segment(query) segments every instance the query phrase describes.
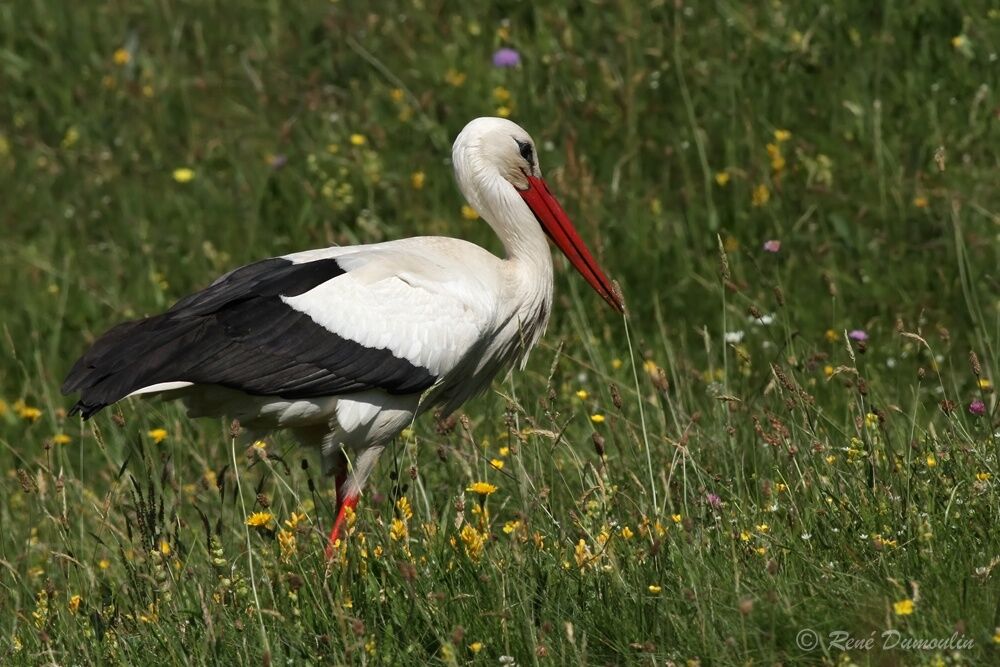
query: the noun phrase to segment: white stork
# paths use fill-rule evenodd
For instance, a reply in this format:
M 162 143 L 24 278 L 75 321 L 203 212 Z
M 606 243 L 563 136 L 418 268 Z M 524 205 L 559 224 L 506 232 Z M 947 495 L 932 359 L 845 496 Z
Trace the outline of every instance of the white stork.
M 552 301 L 553 269 L 546 234 L 594 289 L 617 311 L 624 311 L 621 296 L 604 275 L 541 176 L 534 142 L 520 126 L 502 118 L 478 118 L 467 124 L 454 142 L 452 156 L 456 179 L 465 198 L 502 240 L 506 256 L 503 260 L 467 241 L 443 237 L 417 237 L 373 244 L 312 250 L 255 262 L 224 275 L 202 291 L 183 298 L 165 313 L 115 326 L 98 339 L 74 365 L 61 389 L 81 394 L 71 412 L 87 418 L 124 397 L 155 394 L 184 400 L 190 416 L 223 415 L 235 419 L 257 438 L 274 429 L 289 429 L 304 443 L 321 445 L 325 472 L 336 477 L 337 511 L 327 553 L 338 540 L 347 507 L 353 508 L 384 447 L 422 412 L 438 408 L 446 415 L 489 386 L 495 375 L 524 360 L 547 326 Z

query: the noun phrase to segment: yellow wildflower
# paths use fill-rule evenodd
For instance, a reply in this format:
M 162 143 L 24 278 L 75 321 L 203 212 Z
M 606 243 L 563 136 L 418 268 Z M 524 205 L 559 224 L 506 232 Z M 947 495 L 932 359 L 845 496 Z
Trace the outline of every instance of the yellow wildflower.
M 79 594 L 75 594 L 69 599 L 68 606 L 69 609 L 72 614 L 76 614 L 78 610 L 82 600 L 81 596 Z
M 474 560 L 478 560 L 481 556 L 485 546 L 488 537 L 488 533 L 480 531 L 467 522 L 463 527 L 460 533 L 460 537 L 464 545 L 465 552 L 467 556 Z
M 488 496 L 495 492 L 498 488 L 494 485 L 486 482 L 476 482 L 469 485 L 466 489 L 466 491 L 484 496 Z
M 773 133 L 775 140 L 780 143 L 787 141 L 792 137 L 791 132 L 785 129 L 776 129 Z
M 359 147 L 364 145 L 367 143 L 367 139 L 363 134 L 355 133 L 351 134 L 349 140 L 352 145 Z
M 827 342 L 834 343 L 838 342 L 840 339 L 840 334 L 836 331 L 832 329 L 827 329 L 824 336 Z
M 580 539 L 574 549 L 574 553 L 576 564 L 579 569 L 584 570 L 588 565 L 592 565 L 592 554 L 584 539 Z
M 464 219 L 469 220 L 476 220 L 479 216 L 478 212 L 470 206 L 464 204 L 461 209 L 461 214 Z
M 523 523 L 519 520 L 513 520 L 505 523 L 502 530 L 506 534 L 510 534 L 514 532 L 520 528 Z
M 493 468 L 499 470 L 503 468 L 506 463 L 501 459 L 493 458 L 490 462 Z
M 165 540 L 161 540 L 159 545 L 159 549 L 160 553 L 164 556 L 169 556 L 172 550 L 171 546 L 169 542 Z
M 246 525 L 253 527 L 266 527 L 274 521 L 274 516 L 269 512 L 263 511 L 261 512 L 253 512 L 246 520 Z
M 394 518 L 391 523 L 390 528 L 390 538 L 394 541 L 401 541 L 406 539 L 408 535 L 408 529 L 406 523 L 402 520 L 398 518 Z
M 823 370 L 824 374 L 827 378 L 831 377 L 834 373 L 834 367 L 831 365 L 826 365 Z
M 409 501 L 406 496 L 401 496 L 397 502 L 396 507 L 401 518 L 405 521 L 409 521 L 413 517 L 413 512 Z
M 912 614 L 914 610 L 914 603 L 912 599 L 907 598 L 896 602 L 893 605 L 894 613 L 898 616 L 906 616 Z
M 781 172 L 785 167 L 786 163 L 779 146 L 773 143 L 766 144 L 766 149 L 771 161 L 772 170 L 775 172 Z
M 191 169 L 186 167 L 182 167 L 174 170 L 172 174 L 174 180 L 179 183 L 187 183 L 193 180 L 195 176 L 195 172 Z
M 74 126 L 70 126 L 66 131 L 60 145 L 65 149 L 71 148 L 79 141 L 79 130 Z
M 40 590 L 36 596 L 36 610 L 32 612 L 36 627 L 40 629 L 45 626 L 49 614 L 48 595 L 45 590 Z
M 493 89 L 493 98 L 499 103 L 505 103 L 511 99 L 511 95 L 510 91 L 503 86 L 498 86 Z
M 718 186 L 725 187 L 729 183 L 731 178 L 730 174 L 726 171 L 720 171 L 715 173 L 714 179 Z
M 461 73 L 454 69 L 449 69 L 445 75 L 445 81 L 450 85 L 454 87 L 461 87 L 465 82 L 467 77 L 465 73 Z
M 141 613 L 137 616 L 141 622 L 146 624 L 155 623 L 159 621 L 158 612 L 155 603 L 150 602 L 147 607 L 146 613 Z
M 599 424 L 604 423 L 605 419 L 604 415 L 600 414 L 592 414 L 589 419 L 595 424 Z
M 956 49 L 961 49 L 967 46 L 968 42 L 968 38 L 963 34 L 955 36 L 951 39 L 951 45 Z
M 650 594 L 657 595 L 662 591 L 662 587 L 660 585 L 652 584 L 647 587 Z
M 416 190 L 420 190 L 424 188 L 426 176 L 424 172 L 419 170 L 412 173 L 410 177 L 411 186 Z
M 157 428 L 148 431 L 147 436 L 151 438 L 155 444 L 159 444 L 167 437 L 168 433 L 165 429 L 161 428 Z
M 64 433 L 58 433 L 52 437 L 52 442 L 55 444 L 62 445 L 66 445 L 72 443 L 72 438 L 68 435 Z
M 400 88 L 393 88 L 390 92 L 390 98 L 395 102 L 401 102 L 404 98 L 404 91 Z
M 21 404 L 17 409 L 18 415 L 23 419 L 30 422 L 36 422 L 42 415 L 42 411 L 38 408 Z
M 751 199 L 752 206 L 757 207 L 761 207 L 767 204 L 770 199 L 770 190 L 766 184 L 760 184 L 753 188 Z
M 623 362 L 620 358 L 615 358 L 611 360 L 611 365 L 614 370 L 618 370 L 619 369 L 623 366 Z
M 127 64 L 131 61 L 131 55 L 129 51 L 124 48 L 118 48 L 113 55 L 113 61 L 116 65 L 123 66 Z
M 469 645 L 469 651 L 474 654 L 477 654 L 483 649 L 484 645 L 482 642 L 478 641 Z
M 877 427 L 879 423 L 879 417 L 875 414 L 870 412 L 865 415 L 865 424 L 867 428 L 872 429 Z
M 500 456 L 505 457 L 509 455 L 510 451 L 510 450 L 509 446 L 503 446 L 499 448 L 498 452 Z
M 545 546 L 544 540 L 544 536 L 536 530 L 532 535 L 532 541 L 537 550 L 544 550 Z
M 937 463 L 936 459 L 933 453 L 928 453 L 925 461 L 928 468 L 932 468 L 936 467 Z
M 770 529 L 769 525 L 765 523 L 764 523 L 757 525 L 756 528 L 760 533 L 768 533 Z
M 976 472 L 976 479 L 981 482 L 986 482 L 992 477 L 991 473 L 987 472 Z
M 761 546 L 760 546 L 755 549 L 755 551 L 758 555 L 762 556 L 766 555 L 767 551 L 767 547 Z
M 775 490 L 780 493 L 786 492 L 788 488 L 786 484 L 781 482 L 777 482 L 774 486 Z
M 109 569 L 110 565 L 110 561 L 107 559 L 101 559 L 98 563 L 98 567 L 103 570 Z
M 500 106 L 496 108 L 496 115 L 503 118 L 508 118 L 512 114 L 512 110 L 509 106 L 503 105 L 505 106 Z
M 680 524 L 682 520 L 682 515 L 680 514 L 672 514 L 671 516 L 671 520 L 676 524 Z
M 281 555 L 282 562 L 288 563 L 297 551 L 297 543 L 295 534 L 289 530 L 281 529 L 277 534 Z
M 621 529 L 620 533 L 622 538 L 626 540 L 630 539 L 634 536 L 634 532 L 627 526 L 626 526 Z
M 985 378 L 979 378 L 977 383 L 980 390 L 988 392 L 992 389 L 992 384 L 989 379 Z
M 927 196 L 918 196 L 913 198 L 913 205 L 917 208 L 926 208 L 929 203 Z
M 589 393 L 586 389 L 581 389 L 575 392 L 576 397 L 581 400 L 585 400 L 589 397 Z
M 740 533 L 740 540 L 744 542 L 749 542 L 752 536 L 750 532 L 743 529 Z
M 896 548 L 898 544 L 897 540 L 884 538 L 881 534 L 875 534 L 872 538 L 875 545 L 880 547 L 887 548 Z

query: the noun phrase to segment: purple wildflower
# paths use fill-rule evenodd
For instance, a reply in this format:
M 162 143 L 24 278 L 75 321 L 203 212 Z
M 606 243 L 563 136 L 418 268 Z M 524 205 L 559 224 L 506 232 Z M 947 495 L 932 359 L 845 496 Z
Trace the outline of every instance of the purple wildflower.
M 706 498 L 708 505 L 714 509 L 719 509 L 722 504 L 721 498 L 717 494 L 711 493 L 706 494 Z
M 779 240 L 772 239 L 766 241 L 763 245 L 763 249 L 767 252 L 774 253 L 778 253 L 781 248 L 781 241 Z
M 496 51 L 492 57 L 492 62 L 495 67 L 502 68 L 507 68 L 514 67 L 520 64 L 520 54 L 514 49 L 505 47 Z
M 969 413 L 973 415 L 980 416 L 984 415 L 986 411 L 986 407 L 983 401 L 979 399 L 975 399 L 970 402 L 968 409 Z
M 869 337 L 866 331 L 860 329 L 856 329 L 849 332 L 848 335 L 849 338 L 855 341 L 862 342 L 867 341 Z

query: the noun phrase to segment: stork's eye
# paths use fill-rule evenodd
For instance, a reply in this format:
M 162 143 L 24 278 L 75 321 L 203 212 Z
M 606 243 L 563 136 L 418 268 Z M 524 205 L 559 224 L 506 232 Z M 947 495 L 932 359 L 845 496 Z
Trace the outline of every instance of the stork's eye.
M 530 166 L 534 167 L 534 157 L 533 148 L 530 142 L 525 142 L 515 139 L 519 147 L 519 151 L 521 156 Z

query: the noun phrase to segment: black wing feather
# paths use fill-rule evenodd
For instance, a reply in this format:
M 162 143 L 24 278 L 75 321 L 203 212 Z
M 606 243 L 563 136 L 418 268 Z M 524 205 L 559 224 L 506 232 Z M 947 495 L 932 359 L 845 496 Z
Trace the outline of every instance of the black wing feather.
M 327 396 L 378 388 L 394 394 L 417 393 L 431 386 L 436 379 L 429 371 L 382 349 L 368 348 L 355 341 L 338 336 L 282 301 L 281 296 L 297 296 L 345 272 L 333 258 L 298 264 L 278 257 L 242 267 L 219 278 L 204 290 L 181 299 L 165 313 L 117 325 L 101 336 L 72 367 L 62 387 L 63 393 L 81 392 L 72 412 L 81 412 L 85 418 L 140 388 L 164 382 L 178 381 L 226 386 L 251 394 L 301 398 Z

